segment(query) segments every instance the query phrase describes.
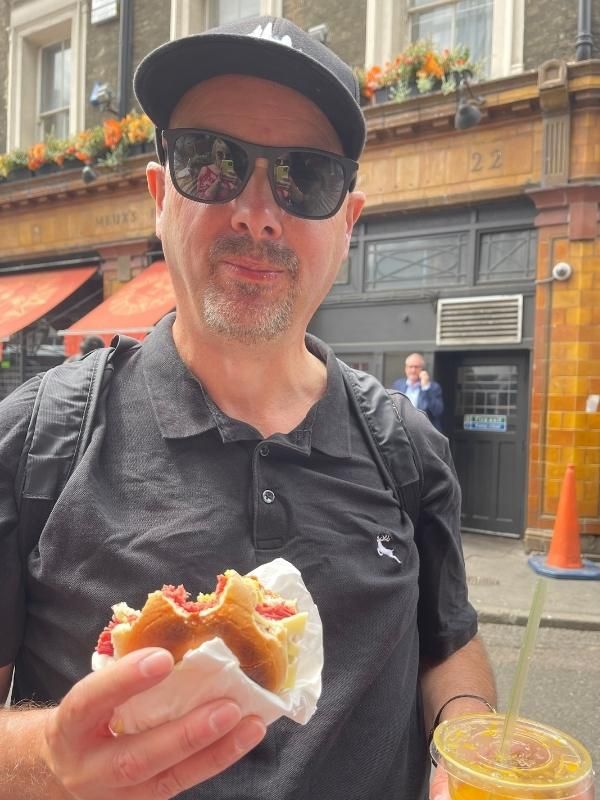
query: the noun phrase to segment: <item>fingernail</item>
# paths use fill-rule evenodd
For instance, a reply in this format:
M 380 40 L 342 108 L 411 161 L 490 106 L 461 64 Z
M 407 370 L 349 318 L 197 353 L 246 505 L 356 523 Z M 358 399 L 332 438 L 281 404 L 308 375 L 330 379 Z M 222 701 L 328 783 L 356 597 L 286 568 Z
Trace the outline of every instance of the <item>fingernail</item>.
M 236 747 L 240 753 L 248 751 L 261 741 L 265 733 L 265 727 L 263 723 L 257 720 L 248 719 L 241 723 L 235 734 L 234 740 Z
M 143 658 L 139 663 L 139 667 L 141 674 L 145 677 L 156 677 L 168 674 L 173 666 L 173 659 L 169 652 L 163 651 L 157 651 Z
M 109 730 L 111 734 L 115 737 L 121 735 L 124 731 L 124 724 L 122 720 L 118 717 L 113 719 L 109 723 Z
M 221 705 L 212 712 L 209 716 L 209 725 L 216 734 L 222 734 L 232 729 L 241 718 L 241 713 L 239 707 L 233 703 L 229 702 Z

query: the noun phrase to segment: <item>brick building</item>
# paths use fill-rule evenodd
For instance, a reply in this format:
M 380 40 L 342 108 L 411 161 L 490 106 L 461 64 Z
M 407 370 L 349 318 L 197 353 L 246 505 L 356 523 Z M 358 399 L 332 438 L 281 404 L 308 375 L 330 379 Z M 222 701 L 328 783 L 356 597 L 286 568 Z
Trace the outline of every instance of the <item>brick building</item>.
M 369 201 L 335 285 L 312 322 L 313 331 L 331 343 L 342 358 L 375 373 L 388 385 L 403 372 L 404 357 L 415 349 L 424 352 L 446 395 L 445 430 L 451 441 L 464 495 L 464 527 L 468 530 L 523 537 L 528 547 L 544 545 L 552 528 L 561 481 L 567 463 L 576 463 L 584 552 L 600 554 L 600 261 L 599 205 L 600 201 L 600 0 L 577 4 L 568 0 L 351 0 L 343 4 L 329 0 L 120 0 L 3 0 L 0 9 L 0 88 L 7 114 L 0 114 L 0 152 L 34 144 L 52 125 L 70 133 L 93 126 L 108 116 L 88 101 L 95 85 L 108 85 L 113 91 L 112 107 L 122 115 L 132 108 L 131 75 L 142 54 L 163 41 L 204 29 L 220 19 L 255 11 L 284 15 L 313 32 L 351 64 L 371 66 L 391 60 L 412 40 L 429 36 L 441 47 L 467 43 L 483 65 L 483 78 L 473 89 L 483 100 L 480 123 L 462 131 L 455 128 L 456 95 L 436 92 L 365 107 L 369 141 L 361 164 L 360 185 Z M 85 184 L 79 169 L 0 184 L 0 291 L 17 277 L 29 280 L 40 300 L 43 278 L 54 272 L 63 289 L 58 302 L 48 287 L 43 314 L 5 336 L 0 395 L 33 372 L 63 358 L 63 331 L 84 317 L 106 338 L 115 322 L 105 306 L 112 296 L 121 308 L 144 308 L 149 314 L 138 332 L 143 334 L 165 302 L 160 246 L 153 234 L 153 208 L 145 190 L 144 167 L 149 154 L 130 154 L 114 169 L 95 167 L 96 179 Z M 48 72 L 64 93 L 47 100 Z M 151 264 L 153 280 L 141 281 Z

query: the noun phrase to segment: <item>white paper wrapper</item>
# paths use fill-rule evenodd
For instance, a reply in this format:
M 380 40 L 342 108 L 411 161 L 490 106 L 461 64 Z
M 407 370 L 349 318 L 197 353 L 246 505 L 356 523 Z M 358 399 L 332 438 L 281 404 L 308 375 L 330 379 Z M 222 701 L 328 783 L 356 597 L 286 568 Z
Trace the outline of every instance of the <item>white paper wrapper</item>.
M 260 716 L 267 725 L 284 715 L 301 724 L 306 724 L 315 712 L 321 691 L 321 675 L 323 664 L 322 624 L 317 608 L 304 584 L 300 573 L 292 564 L 280 558 L 254 569 L 251 574 L 256 575 L 264 586 L 288 598 L 297 600 L 298 611 L 308 611 L 308 620 L 298 659 L 295 687 L 277 695 L 262 688 L 243 673 L 237 659 L 221 639 L 216 638 L 187 653 L 167 678 L 155 686 L 133 697 L 116 709 L 112 719 L 116 721 L 115 730 L 125 733 L 136 733 L 177 718 L 199 706 L 216 699 L 230 698 L 240 706 L 243 716 L 251 714 Z M 114 659 L 94 653 L 92 660 L 92 669 L 97 670 L 109 665 Z

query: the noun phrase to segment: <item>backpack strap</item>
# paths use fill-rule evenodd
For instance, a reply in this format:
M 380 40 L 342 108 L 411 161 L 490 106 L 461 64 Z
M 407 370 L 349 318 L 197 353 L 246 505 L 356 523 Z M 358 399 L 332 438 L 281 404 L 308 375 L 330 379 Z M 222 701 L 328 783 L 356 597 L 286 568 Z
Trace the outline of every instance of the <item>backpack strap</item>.
M 90 441 L 93 432 L 98 404 L 104 400 L 114 369 L 114 359 L 124 352 L 140 346 L 138 340 L 120 335 L 113 339 L 110 347 L 96 349 L 77 361 L 61 364 L 44 373 L 40 381 L 17 472 L 15 492 L 19 511 L 20 544 L 22 555 L 26 557 L 34 548 L 56 501 L 70 476 L 82 457 Z
M 358 412 L 357 417 L 365 433 L 367 441 L 372 444 L 372 454 L 385 482 L 389 487 L 400 506 L 409 516 L 415 529 L 418 521 L 423 474 L 421 459 L 417 449 L 406 427 L 401 411 L 404 396 L 397 391 L 388 392 L 378 380 L 367 373 L 352 369 L 346 364 L 338 359 L 351 401 Z

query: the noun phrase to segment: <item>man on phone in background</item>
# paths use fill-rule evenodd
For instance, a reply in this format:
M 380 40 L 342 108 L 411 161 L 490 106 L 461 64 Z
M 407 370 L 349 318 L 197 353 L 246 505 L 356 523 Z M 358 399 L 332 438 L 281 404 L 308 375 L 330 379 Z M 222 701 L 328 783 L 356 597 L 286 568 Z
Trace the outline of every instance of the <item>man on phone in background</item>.
M 403 392 L 415 407 L 425 412 L 436 429 L 442 432 L 442 417 L 444 409 L 442 390 L 440 384 L 431 380 L 429 373 L 425 368 L 425 360 L 422 354 L 415 352 L 408 356 L 405 362 L 405 371 L 406 377 L 395 381 L 391 388 Z

